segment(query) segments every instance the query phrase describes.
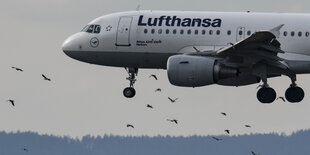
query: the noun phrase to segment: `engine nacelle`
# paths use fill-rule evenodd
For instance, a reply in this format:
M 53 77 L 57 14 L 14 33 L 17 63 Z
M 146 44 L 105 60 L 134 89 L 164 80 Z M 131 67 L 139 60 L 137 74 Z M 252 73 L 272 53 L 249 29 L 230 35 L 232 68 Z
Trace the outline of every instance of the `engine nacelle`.
M 167 68 L 168 78 L 171 84 L 178 86 L 189 87 L 196 87 L 209 85 L 217 83 L 217 81 L 224 79 L 233 78 L 238 76 L 238 69 L 233 68 L 225 66 L 217 62 L 216 58 L 208 57 L 197 56 L 183 55 L 174 55 L 176 56 L 171 56 L 168 60 L 167 64 Z

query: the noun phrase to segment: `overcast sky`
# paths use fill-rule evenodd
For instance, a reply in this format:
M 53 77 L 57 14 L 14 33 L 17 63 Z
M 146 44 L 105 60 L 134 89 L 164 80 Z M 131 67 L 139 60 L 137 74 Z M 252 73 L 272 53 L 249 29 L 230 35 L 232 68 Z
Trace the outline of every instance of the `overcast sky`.
M 159 134 L 164 135 L 195 135 L 224 134 L 222 130 L 231 129 L 233 134 L 276 132 L 289 134 L 297 130 L 310 128 L 310 94 L 310 75 L 298 76 L 298 84 L 303 87 L 306 93 L 304 101 L 299 104 L 291 104 L 278 101 L 270 105 L 264 105 L 259 103 L 256 98 L 257 85 L 235 88 L 214 85 L 200 88 L 183 88 L 170 85 L 165 70 L 140 70 L 135 87 L 138 95 L 133 99 L 125 99 L 122 94 L 123 89 L 128 86 L 127 74 L 123 68 L 118 68 L 92 65 L 76 61 L 66 56 L 61 49 L 62 42 L 70 35 L 79 31 L 90 21 L 99 16 L 115 12 L 135 10 L 139 3 L 142 10 L 180 10 L 203 11 L 239 11 L 308 13 L 310 1 L 290 1 L 276 0 L 271 2 L 266 0 L 255 1 L 243 0 L 228 1 L 182 0 L 139 0 L 89 0 L 2 0 L 0 7 L 0 17 L 1 21 L 0 36 L 0 131 L 32 131 L 44 134 L 67 135 L 74 137 L 88 134 L 95 135 L 113 134 L 120 135 L 145 135 L 154 136 Z M 275 88 L 279 95 L 283 95 L 290 82 L 286 76 L 269 80 L 271 86 Z M 166 121 L 167 118 L 178 119 L 180 125 L 175 125 Z M 180 98 L 176 103 L 172 104 L 168 101 L 167 96 Z M 11 69 L 11 65 L 23 68 L 25 72 L 17 72 Z M 16 107 L 12 107 L 5 100 L 13 98 L 16 102 Z M 52 82 L 42 81 L 42 72 L 51 78 Z M 159 78 L 158 82 L 147 77 L 152 73 L 157 74 Z M 136 128 L 131 130 L 125 127 L 127 123 L 133 124 Z M 154 93 L 155 88 L 162 88 L 162 93 Z M 154 106 L 153 110 L 145 108 L 147 103 Z M 244 128 L 245 123 L 254 127 L 250 129 Z M 229 116 L 223 117 L 219 112 L 226 112 Z

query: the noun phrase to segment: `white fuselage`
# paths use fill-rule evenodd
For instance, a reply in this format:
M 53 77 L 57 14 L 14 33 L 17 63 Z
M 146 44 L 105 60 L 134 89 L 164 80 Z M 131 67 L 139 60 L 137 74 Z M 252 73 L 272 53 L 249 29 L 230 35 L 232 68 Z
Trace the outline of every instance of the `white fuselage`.
M 112 14 L 100 17 L 92 21 L 87 25 L 100 25 L 101 29 L 100 33 L 96 33 L 80 32 L 70 37 L 64 42 L 63 47 L 64 52 L 71 57 L 78 60 L 90 63 L 102 65 L 122 67 L 151 68 L 161 68 L 165 69 L 167 60 L 172 55 L 194 52 L 193 46 L 200 50 L 217 50 L 244 39 L 257 31 L 265 30 L 269 30 L 279 25 L 284 24 L 280 31 L 280 35 L 278 39 L 281 44 L 281 49 L 286 52 L 282 57 L 292 60 L 296 59 L 306 61 L 310 61 L 310 26 L 310 14 L 265 13 L 251 13 L 245 12 L 241 13 L 223 12 L 199 12 L 177 11 L 132 11 Z M 93 37 L 97 38 L 98 42 L 90 43 Z

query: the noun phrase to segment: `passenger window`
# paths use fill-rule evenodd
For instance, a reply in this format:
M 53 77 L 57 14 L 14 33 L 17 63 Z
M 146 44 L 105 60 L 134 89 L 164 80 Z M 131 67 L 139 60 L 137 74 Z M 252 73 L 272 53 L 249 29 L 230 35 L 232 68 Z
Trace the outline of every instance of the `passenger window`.
M 101 26 L 99 25 L 95 25 L 94 32 L 95 33 L 99 34 L 101 29 Z
M 301 37 L 302 36 L 302 32 L 298 32 L 298 36 Z
M 205 35 L 206 33 L 206 31 L 204 30 L 202 30 L 202 35 Z
M 231 35 L 231 30 L 228 30 L 227 33 L 227 35 Z
M 243 31 L 239 31 L 239 35 L 243 35 Z
M 144 29 L 144 33 L 147 34 L 148 30 L 146 29 Z
M 151 29 L 151 33 L 154 34 L 155 33 L 155 29 Z
M 199 31 L 197 30 L 195 30 L 195 35 L 198 35 Z
M 173 34 L 176 34 L 177 32 L 177 30 L 175 28 L 173 31 Z
M 295 32 L 293 30 L 291 33 L 292 38 L 295 34 Z
M 169 32 L 169 29 L 166 29 L 166 34 L 169 34 L 170 30 Z
M 191 30 L 188 30 L 187 33 L 189 36 L 191 34 Z
M 87 31 L 85 32 L 92 33 L 94 29 L 94 25 L 90 25 Z
M 162 29 L 159 29 L 158 32 L 158 34 L 162 34 Z
M 309 37 L 309 32 L 306 32 L 305 35 L 307 37 Z
M 180 34 L 184 34 L 184 30 L 182 28 L 180 31 Z
M 287 36 L 287 31 L 284 31 L 283 35 L 286 36 Z
M 209 33 L 211 36 L 213 34 L 213 30 L 210 30 Z
M 216 33 L 218 35 L 220 35 L 220 30 L 217 30 Z
M 251 35 L 251 31 L 247 31 L 247 35 L 250 36 Z

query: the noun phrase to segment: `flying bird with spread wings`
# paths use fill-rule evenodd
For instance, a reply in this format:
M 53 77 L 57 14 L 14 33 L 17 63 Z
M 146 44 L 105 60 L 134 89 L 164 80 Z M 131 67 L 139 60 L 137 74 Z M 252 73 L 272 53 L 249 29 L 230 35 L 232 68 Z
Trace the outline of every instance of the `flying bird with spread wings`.
M 178 98 L 173 99 L 169 97 L 167 98 L 169 99 L 171 103 L 175 103 L 178 99 Z
M 158 80 L 157 76 L 153 74 L 152 74 L 148 77 L 151 78 L 152 77 L 156 80 Z
M 283 102 L 286 102 L 285 98 L 281 96 L 276 99 L 277 100 L 281 99 Z
M 12 66 L 11 68 L 16 70 L 17 71 L 23 72 L 23 69 Z
M 172 119 L 167 119 L 167 121 L 169 121 L 173 123 L 178 124 L 178 120 L 174 119 L 170 120 Z
M 11 99 L 6 101 L 9 102 L 13 105 L 11 106 L 15 106 L 15 101 Z
M 154 91 L 157 92 L 161 92 L 162 91 L 161 88 L 158 88 Z
M 50 81 L 52 80 L 46 76 L 43 74 L 42 73 L 42 77 L 45 79 L 43 80 Z
M 129 128 L 134 128 L 134 126 L 130 124 L 127 124 L 126 127 Z
M 217 141 L 221 141 L 222 139 L 221 138 L 213 137 L 212 138 Z
M 147 104 L 147 108 L 153 109 L 153 106 L 149 104 Z

